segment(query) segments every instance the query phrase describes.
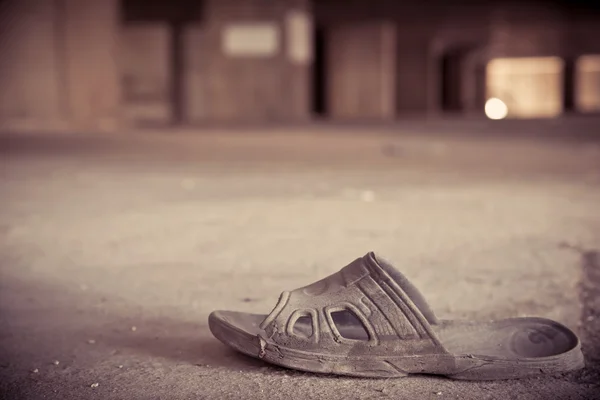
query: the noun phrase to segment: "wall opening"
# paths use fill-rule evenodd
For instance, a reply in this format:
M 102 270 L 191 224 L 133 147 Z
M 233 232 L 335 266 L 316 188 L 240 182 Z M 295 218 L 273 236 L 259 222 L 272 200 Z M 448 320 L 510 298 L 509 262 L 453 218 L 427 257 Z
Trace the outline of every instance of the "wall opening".
M 575 60 L 571 57 L 563 59 L 562 85 L 563 97 L 563 113 L 571 112 L 575 111 Z
M 501 100 L 507 107 L 507 118 L 550 118 L 558 116 L 564 111 L 564 61 L 558 57 L 529 57 L 527 58 L 504 58 L 491 60 L 486 66 L 486 97 Z
M 440 65 L 441 71 L 441 84 L 440 88 L 441 92 L 440 96 L 441 102 L 441 109 L 445 112 L 459 112 L 463 111 L 462 96 L 462 61 L 464 57 L 464 53 L 459 50 L 453 50 L 445 53 L 441 58 Z
M 486 65 L 482 63 L 478 63 L 475 68 L 474 82 L 475 86 L 474 91 L 474 103 L 473 105 L 475 109 L 469 111 L 474 111 L 479 113 L 483 112 L 486 101 Z
M 325 30 L 322 26 L 316 25 L 313 37 L 314 43 L 314 54 L 312 72 L 312 112 L 315 117 L 320 118 L 325 118 L 327 114 L 327 58 Z
M 576 110 L 583 113 L 600 113 L 600 55 L 586 55 L 580 57 L 576 60 L 574 69 L 575 81 L 574 100 Z

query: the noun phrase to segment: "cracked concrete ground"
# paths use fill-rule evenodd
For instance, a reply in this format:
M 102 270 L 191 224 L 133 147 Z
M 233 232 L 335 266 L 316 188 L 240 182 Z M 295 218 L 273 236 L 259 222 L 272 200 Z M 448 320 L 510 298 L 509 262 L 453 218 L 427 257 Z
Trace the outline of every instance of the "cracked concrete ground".
M 392 398 L 397 399 L 530 399 L 597 398 L 599 346 L 596 328 L 600 320 L 598 256 L 600 245 L 600 152 L 597 144 L 526 139 L 474 140 L 427 136 L 374 134 L 365 130 L 364 135 L 334 135 L 329 132 L 202 132 L 180 132 L 176 135 L 73 136 L 5 135 L 0 137 L 2 209 L 0 213 L 0 397 L 14 399 L 289 399 L 293 398 L 338 399 Z M 314 375 L 273 367 L 230 351 L 210 335 L 206 318 L 214 308 L 268 313 L 281 292 L 318 280 L 372 249 L 390 259 L 419 287 L 440 317 L 489 319 L 533 315 L 557 319 L 581 334 L 589 367 L 586 371 L 517 381 L 463 382 L 424 376 L 385 380 L 360 379 Z

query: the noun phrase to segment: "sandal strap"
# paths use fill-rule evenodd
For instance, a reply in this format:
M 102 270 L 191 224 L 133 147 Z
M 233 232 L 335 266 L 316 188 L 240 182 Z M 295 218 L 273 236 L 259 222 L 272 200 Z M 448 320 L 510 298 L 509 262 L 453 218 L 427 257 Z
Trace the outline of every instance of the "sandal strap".
M 388 267 L 382 267 L 372 252 L 357 259 L 337 272 L 313 284 L 291 291 L 282 293 L 276 306 L 261 324 L 261 328 L 276 342 L 291 347 L 299 346 L 303 349 L 310 347 L 328 346 L 327 342 L 342 345 L 354 346 L 357 340 L 342 337 L 332 317 L 332 313 L 344 310 L 352 312 L 362 324 L 368 334 L 369 338 L 366 342 L 371 346 L 409 341 L 417 343 L 426 342 L 433 348 L 443 351 L 442 346 L 431 326 L 428 316 L 424 314 L 418 305 L 422 298 L 417 299 L 416 304 L 398 281 L 397 276 L 390 276 Z M 311 318 L 313 326 L 312 335 L 307 338 L 300 337 L 294 333 L 294 325 L 303 315 Z M 395 270 L 394 275 L 400 274 Z

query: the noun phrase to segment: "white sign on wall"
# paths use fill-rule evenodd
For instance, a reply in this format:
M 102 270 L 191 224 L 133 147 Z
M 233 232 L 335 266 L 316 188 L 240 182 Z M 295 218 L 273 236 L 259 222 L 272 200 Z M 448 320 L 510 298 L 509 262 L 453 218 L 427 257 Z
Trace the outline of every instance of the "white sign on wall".
M 297 10 L 293 10 L 288 13 L 286 18 L 287 36 L 287 48 L 288 58 L 294 63 L 304 65 L 312 62 L 313 52 L 313 31 L 312 20 L 306 12 Z
M 222 33 L 222 47 L 225 54 L 232 57 L 269 57 L 278 53 L 280 45 L 279 29 L 277 24 L 269 22 L 253 23 L 233 24 L 225 27 Z

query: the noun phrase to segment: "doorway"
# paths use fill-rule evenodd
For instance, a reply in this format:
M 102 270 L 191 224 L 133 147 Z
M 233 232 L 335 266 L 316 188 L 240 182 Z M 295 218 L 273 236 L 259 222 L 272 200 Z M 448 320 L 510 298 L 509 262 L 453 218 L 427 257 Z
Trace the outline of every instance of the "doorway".
M 312 113 L 317 118 L 325 118 L 327 114 L 327 66 L 326 58 L 327 53 L 326 44 L 326 35 L 325 28 L 319 25 L 316 25 L 313 37 L 314 43 L 314 56 L 312 70 Z
M 571 94 L 576 111 L 584 113 L 600 113 L 600 54 L 583 55 L 573 62 L 572 73 L 573 77 L 570 83 L 572 87 Z
M 465 52 L 459 49 L 455 49 L 447 52 L 442 55 L 440 63 L 441 75 L 441 88 L 440 98 L 441 102 L 440 107 L 444 112 L 457 113 L 461 112 L 465 109 L 462 103 L 462 94 L 463 78 L 462 69 Z
M 475 68 L 474 79 L 474 105 L 473 103 L 474 110 L 469 111 L 474 111 L 479 114 L 483 114 L 484 112 L 485 104 L 487 100 L 486 95 L 486 65 L 482 63 L 478 63 Z

